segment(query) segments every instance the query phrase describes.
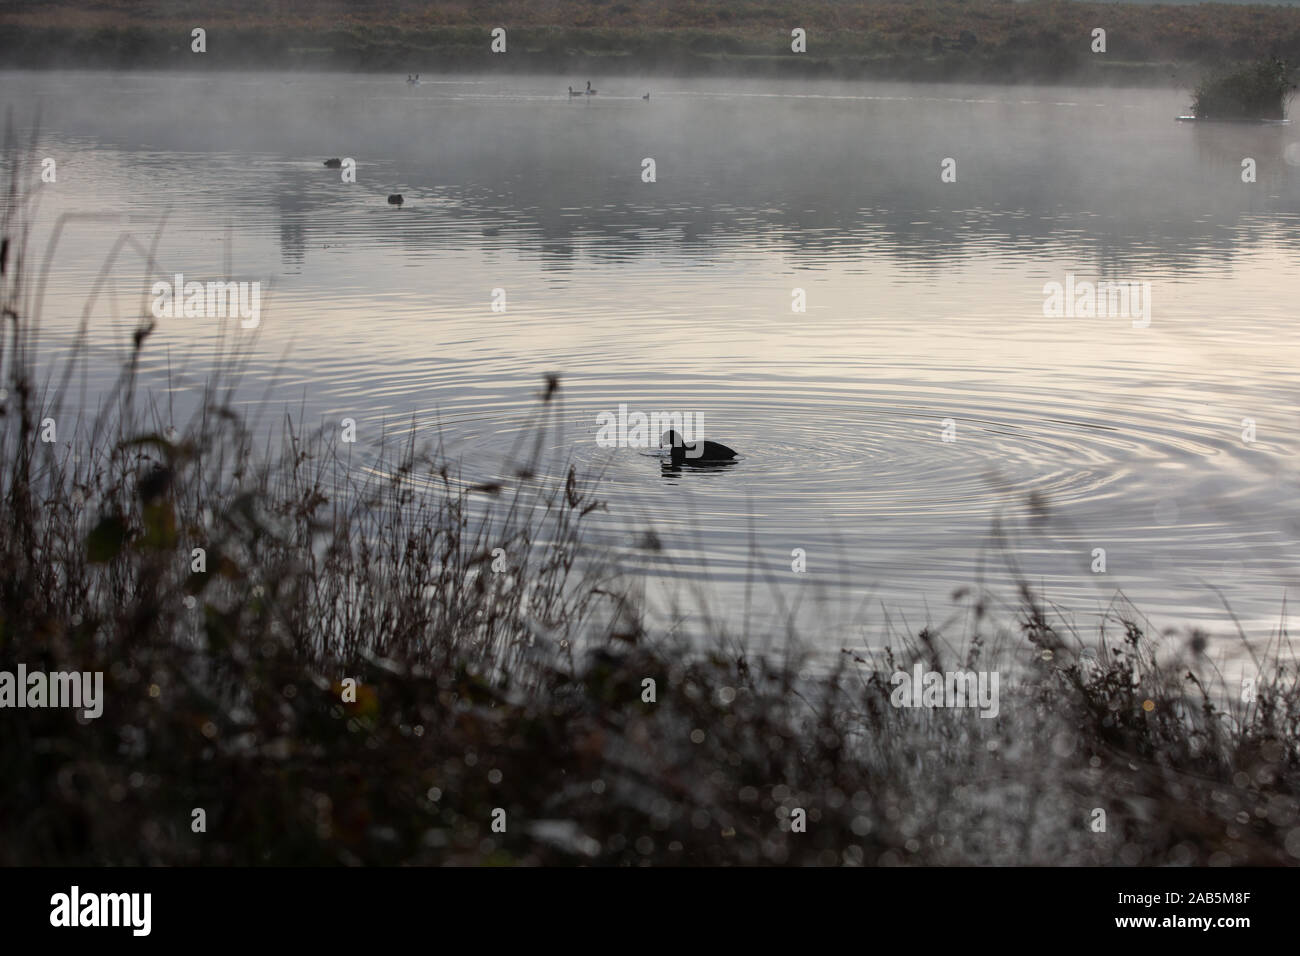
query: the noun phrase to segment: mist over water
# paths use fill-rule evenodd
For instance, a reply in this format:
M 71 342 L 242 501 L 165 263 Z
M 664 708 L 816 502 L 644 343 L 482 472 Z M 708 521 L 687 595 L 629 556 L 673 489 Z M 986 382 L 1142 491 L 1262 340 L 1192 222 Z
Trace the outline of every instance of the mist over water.
M 562 477 L 571 461 L 603 476 L 596 537 L 652 576 L 651 601 L 698 590 L 712 616 L 765 629 L 790 607 L 804 636 L 829 650 L 883 640 L 886 614 L 913 629 L 959 612 L 953 592 L 981 586 L 1013 598 L 1004 552 L 1044 594 L 1088 624 L 1120 591 L 1159 626 L 1201 624 L 1226 645 L 1236 640 L 1219 591 L 1255 640 L 1264 641 L 1300 577 L 1300 399 L 1295 305 L 1300 217 L 1300 133 L 1289 127 L 1174 123 L 1189 97 L 1177 91 L 822 83 L 592 79 L 599 96 L 569 100 L 588 78 L 431 78 L 412 88 L 401 77 L 3 73 L 0 100 L 23 129 L 40 110 L 39 155 L 57 159 L 58 183 L 36 187 L 43 225 L 31 248 L 39 260 L 59 215 L 68 214 L 50 268 L 42 319 L 48 369 L 57 367 L 90 300 L 91 336 L 75 394 L 88 410 L 117 375 L 154 280 L 260 280 L 265 290 L 260 328 L 226 335 L 250 351 L 241 396 L 272 423 L 287 409 L 313 422 L 357 421 L 356 467 L 372 467 L 384 429 L 393 443 L 414 423 L 421 441 L 443 444 L 470 483 L 509 476 L 534 434 L 543 373 L 562 375 L 562 423 L 543 459 L 548 474 Z M 665 469 L 653 452 L 597 447 L 597 415 L 628 409 L 702 414 L 706 437 L 737 448 L 743 459 L 723 469 Z M 220 335 L 211 319 L 163 319 L 146 347 L 144 372 L 182 417 L 194 407 Z M 1076 279 L 1151 283 L 1151 325 L 1136 329 L 1127 317 L 1045 317 L 1044 284 Z M 95 283 L 122 234 L 158 247 L 156 269 L 127 247 Z M 356 184 L 321 163 L 330 156 L 356 159 Z M 652 528 L 665 550 L 646 554 L 634 546 Z M 1256 160 L 1258 182 L 1242 183 L 1242 158 Z M 807 313 L 791 312 L 792 289 L 806 290 Z M 943 159 L 956 159 L 956 183 L 940 181 Z M 657 182 L 641 182 L 643 158 L 655 159 Z M 490 310 L 496 288 L 506 290 L 507 312 Z M 794 548 L 806 552 L 806 573 L 791 571 Z M 1106 551 L 1106 573 L 1092 572 L 1098 547 Z

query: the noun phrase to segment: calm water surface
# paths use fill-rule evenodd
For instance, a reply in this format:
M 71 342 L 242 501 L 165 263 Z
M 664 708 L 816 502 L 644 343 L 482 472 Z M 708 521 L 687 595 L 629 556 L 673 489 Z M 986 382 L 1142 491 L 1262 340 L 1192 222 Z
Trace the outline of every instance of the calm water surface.
M 39 253 L 57 216 L 67 213 L 45 296 L 45 342 L 58 354 L 90 301 L 86 404 L 115 372 L 154 278 L 260 280 L 267 294 L 261 328 L 239 340 L 250 352 L 245 398 L 303 411 L 312 422 L 358 421 L 357 468 L 374 461 L 384 428 L 442 441 L 470 482 L 510 474 L 524 434 L 532 435 L 543 373 L 562 374 L 562 427 L 546 451 L 545 470 L 561 476 L 571 460 L 602 474 L 597 534 L 647 571 L 656 605 L 688 585 L 715 615 L 766 629 L 790 607 L 804 635 L 826 649 L 884 641 L 888 628 L 948 620 L 956 589 L 980 584 L 1012 597 L 1004 550 L 1045 594 L 1087 625 L 1122 591 L 1159 626 L 1201 624 L 1227 647 L 1236 641 L 1216 587 L 1259 642 L 1276 626 L 1300 559 L 1300 340 L 1300 129 L 1174 123 L 1188 96 L 1174 91 L 824 83 L 783 87 L 737 81 L 596 80 L 599 96 L 570 101 L 563 91 L 583 78 L 441 78 L 410 88 L 398 77 L 3 74 L 0 100 L 25 128 L 40 107 L 40 155 L 56 158 L 58 183 L 40 186 Z M 707 435 L 744 453 L 731 468 L 671 472 L 646 451 L 597 447 L 597 414 L 628 409 L 702 414 Z M 180 412 L 192 406 L 216 342 L 216 321 L 177 318 L 159 324 L 146 369 Z M 1044 318 L 1043 285 L 1067 277 L 1151 283 L 1151 326 L 1138 330 L 1127 317 Z M 358 182 L 347 185 L 322 159 L 355 157 Z M 123 234 L 158 250 L 152 267 L 131 244 L 109 256 Z M 633 544 L 653 527 L 665 551 L 640 556 Z M 957 183 L 940 182 L 943 159 L 956 159 Z M 1256 160 L 1257 183 L 1241 182 L 1242 158 Z M 792 289 L 806 290 L 807 313 L 791 312 Z M 643 158 L 656 160 L 657 183 L 641 182 Z M 507 312 L 491 311 L 493 289 L 505 289 Z M 1095 548 L 1106 549 L 1106 574 L 1092 572 Z M 806 552 L 807 572 L 792 573 L 793 549 Z

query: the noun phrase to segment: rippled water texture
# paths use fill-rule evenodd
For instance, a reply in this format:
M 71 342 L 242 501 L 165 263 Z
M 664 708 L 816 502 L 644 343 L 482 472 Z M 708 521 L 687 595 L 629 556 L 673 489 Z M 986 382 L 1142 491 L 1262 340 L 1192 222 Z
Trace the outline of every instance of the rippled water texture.
M 791 89 L 733 81 L 595 80 L 600 96 L 570 101 L 563 90 L 588 78 L 441 79 L 410 88 L 398 77 L 6 74 L 0 96 L 24 126 L 40 107 L 41 154 L 57 158 L 58 184 L 39 186 L 43 241 L 58 213 L 99 214 L 65 223 L 45 300 L 45 344 L 64 345 L 118 236 L 158 242 L 158 269 L 123 249 L 93 304 L 86 403 L 115 370 L 152 279 L 229 277 L 264 282 L 269 295 L 245 380 L 245 401 L 303 410 L 311 421 L 358 421 L 358 468 L 373 460 L 385 426 L 443 442 L 470 481 L 507 474 L 533 431 L 543 373 L 562 374 L 560 428 L 548 438 L 546 469 L 561 476 L 570 460 L 600 472 L 609 507 L 595 530 L 649 573 L 656 601 L 683 588 L 695 595 L 684 610 L 770 627 L 786 607 L 825 649 L 884 640 L 887 626 L 947 620 L 957 589 L 981 584 L 1011 598 L 1007 555 L 1036 586 L 1087 624 L 1121 591 L 1160 625 L 1206 625 L 1224 646 L 1236 640 L 1220 592 L 1255 639 L 1267 638 L 1297 580 L 1297 274 L 1300 134 L 1294 128 L 1175 124 L 1188 99 L 1180 92 L 805 83 Z M 629 410 L 699 413 L 707 436 L 743 452 L 731 467 L 671 471 L 651 451 L 597 447 L 597 415 Z M 1120 317 L 1045 318 L 1043 285 L 1067 275 L 1151 283 L 1151 326 Z M 217 336 L 214 321 L 174 318 L 152 338 L 147 373 L 161 383 L 170 369 L 175 408 L 191 406 Z M 322 159 L 355 157 L 358 182 L 347 185 Z M 639 556 L 632 544 L 653 527 L 665 550 Z M 1242 158 L 1256 160 L 1258 182 L 1242 183 Z M 956 159 L 957 182 L 940 182 L 943 159 Z M 792 313 L 792 289 L 806 290 L 807 313 Z M 657 183 L 641 182 L 644 158 L 655 159 Z M 507 312 L 491 311 L 493 289 L 505 289 Z M 795 548 L 805 551 L 807 572 L 792 572 Z M 1096 548 L 1106 551 L 1106 573 L 1093 573 Z

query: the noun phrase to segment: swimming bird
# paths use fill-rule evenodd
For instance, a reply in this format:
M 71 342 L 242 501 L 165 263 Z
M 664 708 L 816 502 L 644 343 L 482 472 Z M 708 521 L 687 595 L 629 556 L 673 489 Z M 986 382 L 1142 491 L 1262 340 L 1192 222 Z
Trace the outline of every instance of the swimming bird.
M 572 97 L 580 96 L 584 95 L 582 91 L 576 91 L 570 86 L 568 89 L 569 96 Z
M 650 101 L 651 95 L 648 91 L 647 93 L 643 95 L 642 99 L 646 101 Z
M 729 461 L 737 457 L 737 452 L 727 446 L 715 442 L 698 440 L 689 446 L 689 450 L 682 437 L 673 429 L 662 435 L 660 445 L 670 445 L 672 465 L 677 466 L 686 463 L 715 463 Z
M 332 158 L 324 161 L 323 165 L 328 168 L 340 168 L 342 164 L 342 160 L 339 158 Z
M 591 87 L 591 83 L 588 79 L 586 86 L 585 95 L 596 95 L 598 91 Z
M 387 202 L 390 204 L 399 206 L 403 204 L 404 200 L 402 194 L 392 194 L 388 196 Z

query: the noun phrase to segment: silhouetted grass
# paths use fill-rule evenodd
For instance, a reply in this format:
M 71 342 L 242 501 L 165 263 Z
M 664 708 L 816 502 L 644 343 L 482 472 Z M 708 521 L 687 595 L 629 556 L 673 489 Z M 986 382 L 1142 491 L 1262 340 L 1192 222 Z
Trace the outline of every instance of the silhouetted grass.
M 99 720 L 78 721 L 70 710 L 6 710 L 0 760 L 0 862 L 7 864 L 1154 864 L 1289 864 L 1300 858 L 1296 750 L 1300 697 L 1284 631 L 1260 668 L 1257 700 L 1243 703 L 1238 682 L 1215 672 L 1200 634 L 1159 650 L 1137 612 L 1117 603 L 1097 634 L 1080 635 L 1024 585 L 1017 614 L 992 613 L 987 595 L 972 592 L 962 634 L 925 629 L 876 652 L 815 661 L 792 644 L 776 655 L 743 652 L 744 634 L 715 633 L 694 644 L 659 632 L 643 615 L 617 555 L 584 545 L 584 524 L 599 504 L 578 472 L 554 483 L 526 465 L 500 486 L 467 487 L 437 453 L 402 441 L 378 464 L 363 465 L 330 435 L 285 422 L 276 445 L 255 447 L 254 430 L 235 408 L 229 368 L 212 378 L 199 415 L 175 427 L 138 392 L 135 367 L 150 335 L 142 325 L 115 392 L 92 420 L 62 410 L 65 385 L 35 382 L 34 295 L 26 263 L 29 226 L 22 190 L 32 158 L 14 155 L 4 213 L 0 514 L 0 670 L 104 671 L 106 704 Z M 1000 714 L 894 708 L 890 675 L 919 661 L 931 669 L 1000 670 Z M 561 391 L 554 378 L 538 394 L 539 448 Z M 40 441 L 44 418 L 65 428 L 57 445 Z M 206 811 L 206 832 L 191 831 L 194 809 Z M 206 571 L 194 572 L 194 548 L 206 549 Z M 807 812 L 806 833 L 791 827 L 797 808 Z M 360 681 L 354 700 L 345 700 L 344 678 Z M 1096 809 L 1106 811 L 1106 832 L 1093 832 Z M 497 809 L 505 810 L 505 832 L 491 829 Z

